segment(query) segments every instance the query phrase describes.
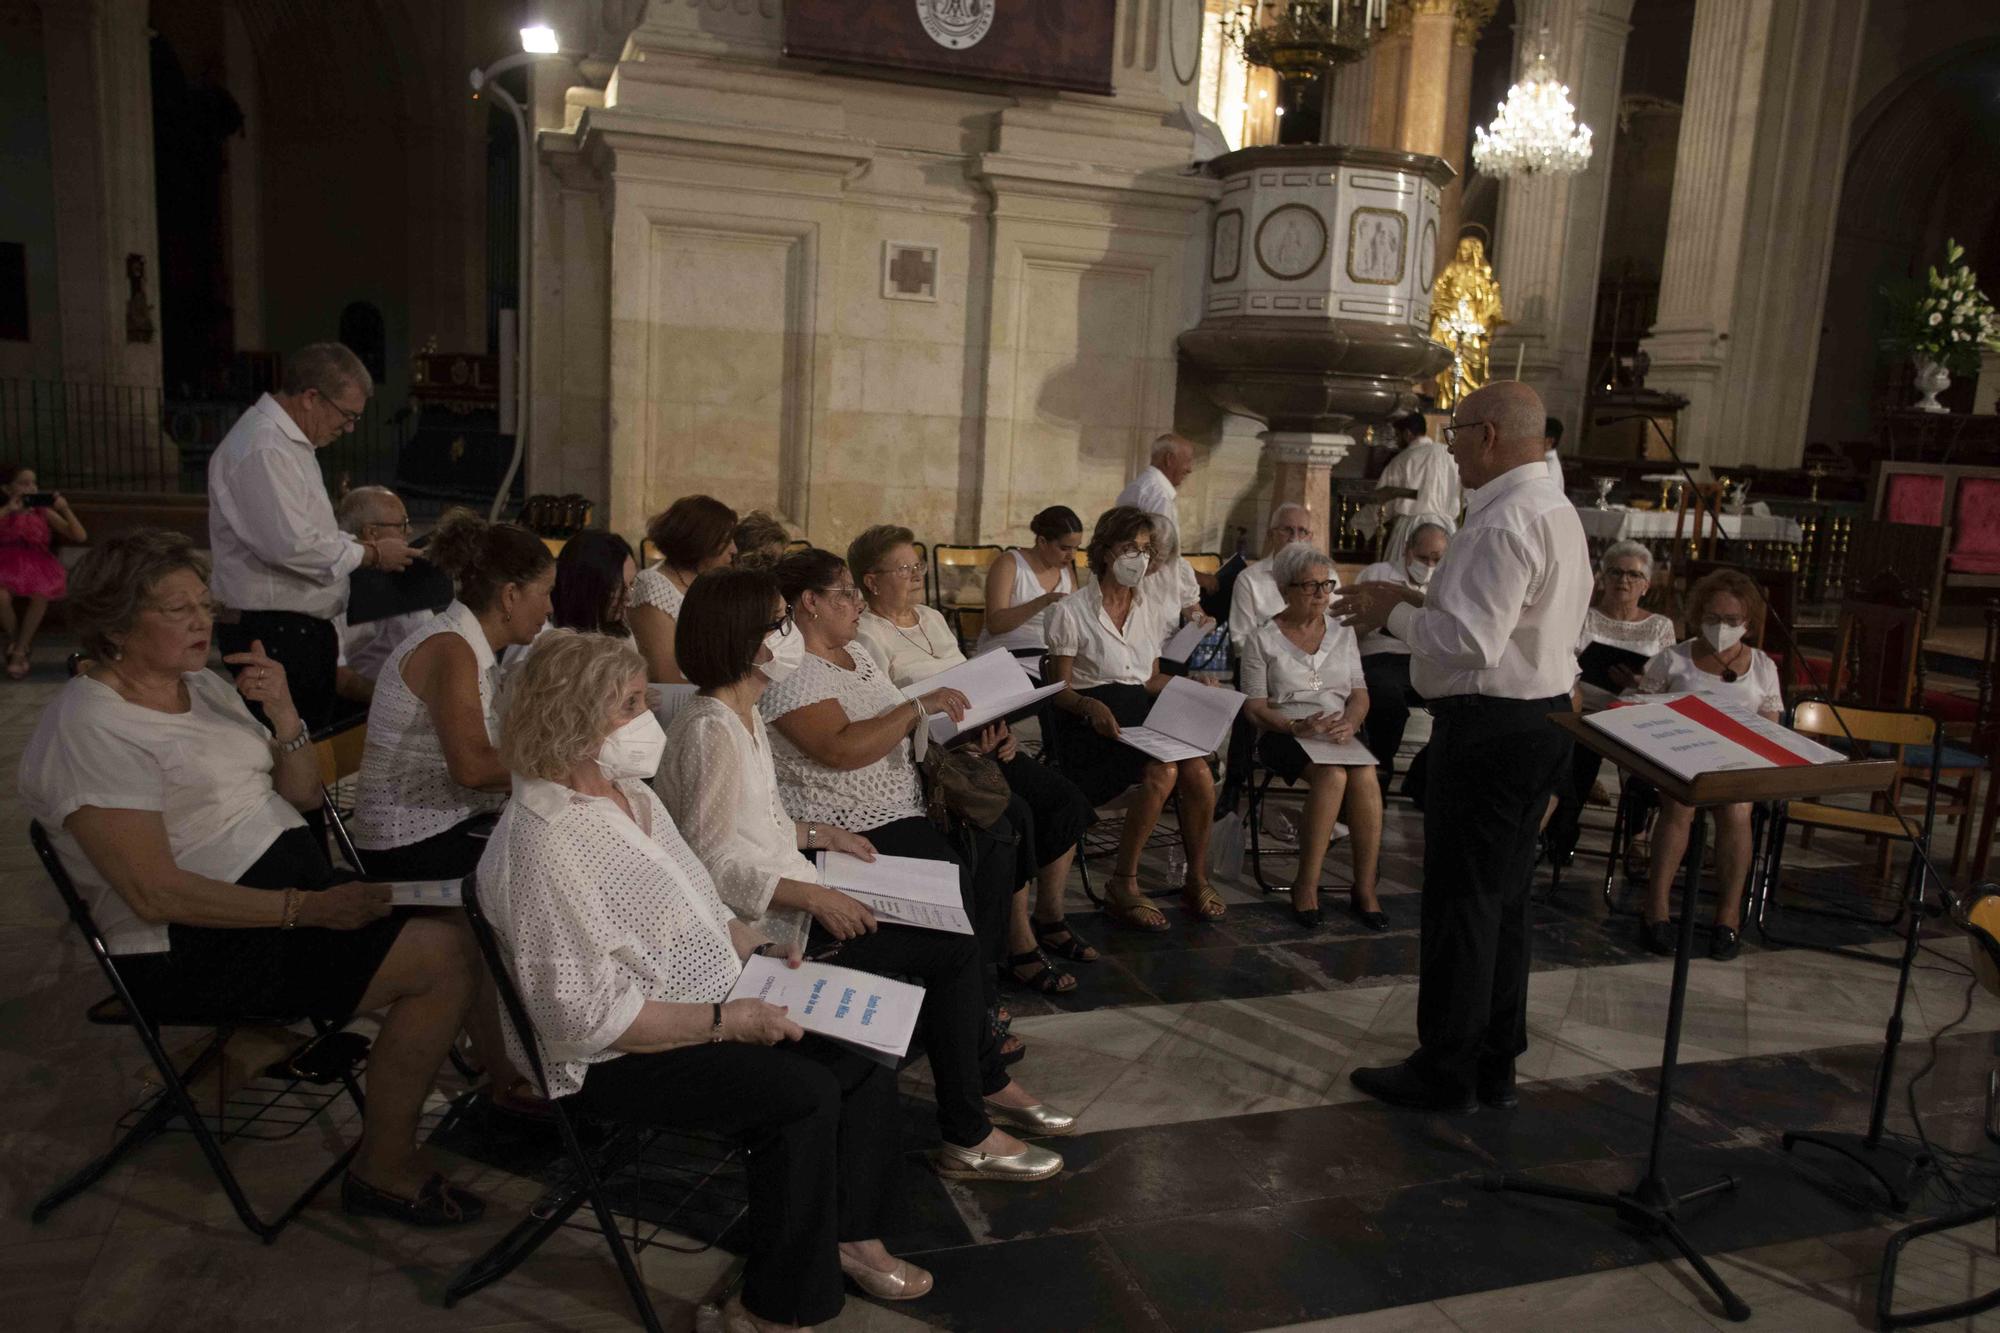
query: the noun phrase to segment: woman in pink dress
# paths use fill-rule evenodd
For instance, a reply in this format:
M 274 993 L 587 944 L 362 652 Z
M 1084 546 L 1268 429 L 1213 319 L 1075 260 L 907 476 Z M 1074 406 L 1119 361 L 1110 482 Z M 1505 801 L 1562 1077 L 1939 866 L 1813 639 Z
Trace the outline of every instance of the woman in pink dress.
M 0 628 L 8 637 L 6 668 L 9 678 L 22 679 L 29 673 L 32 642 L 50 602 L 64 598 L 67 584 L 65 569 L 51 551 L 53 535 L 78 544 L 86 539 L 85 529 L 60 493 L 47 504 L 29 504 L 31 497 L 38 497 L 38 482 L 34 469 L 0 463 L 0 476 L 4 476 L 4 503 L 0 503 L 0 593 Z M 27 606 L 17 621 L 14 599 L 25 598 Z

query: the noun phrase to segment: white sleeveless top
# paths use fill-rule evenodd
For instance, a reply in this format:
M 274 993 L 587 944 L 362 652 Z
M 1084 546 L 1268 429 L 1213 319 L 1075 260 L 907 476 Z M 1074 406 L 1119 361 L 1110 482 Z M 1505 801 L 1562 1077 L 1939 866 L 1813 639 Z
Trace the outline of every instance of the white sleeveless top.
M 355 813 L 349 826 L 358 849 L 371 850 L 405 847 L 442 833 L 472 817 L 501 809 L 507 794 L 482 792 L 458 785 L 449 774 L 440 738 L 422 701 L 408 688 L 402 670 L 409 653 L 438 634 L 457 634 L 471 647 L 478 668 L 480 701 L 489 740 L 498 735 L 495 701 L 499 672 L 497 662 L 473 611 L 457 601 L 405 641 L 389 657 L 378 680 L 368 715 L 368 733 L 359 774 Z
M 685 594 L 666 575 L 662 567 L 656 564 L 639 572 L 634 581 L 630 597 L 631 604 L 650 606 L 678 620 Z
M 1045 647 L 1043 623 L 1049 608 L 1045 608 L 1012 630 L 998 635 L 983 627 L 975 647 L 975 656 L 996 647 L 1012 650 L 1039 649 Z M 1006 553 L 1000 559 L 1012 559 L 1014 606 L 1042 597 L 1045 592 L 1031 568 L 1026 554 L 1017 548 Z M 1075 590 L 1075 572 L 1073 564 L 1065 564 L 1059 571 L 1057 589 L 1066 596 Z

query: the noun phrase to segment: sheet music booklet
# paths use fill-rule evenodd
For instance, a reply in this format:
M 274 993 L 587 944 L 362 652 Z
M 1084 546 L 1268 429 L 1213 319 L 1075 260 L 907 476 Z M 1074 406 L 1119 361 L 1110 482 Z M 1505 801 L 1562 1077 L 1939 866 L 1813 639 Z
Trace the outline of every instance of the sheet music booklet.
M 878 854 L 872 863 L 843 852 L 822 850 L 815 855 L 819 882 L 865 904 L 879 920 L 966 935 L 975 933 L 963 906 L 957 865 L 952 862 Z
M 944 744 L 975 738 L 981 729 L 1000 721 L 1011 722 L 1030 714 L 1046 699 L 1065 688 L 1060 682 L 1037 687 L 1018 659 L 1005 649 L 993 649 L 961 664 L 911 684 L 902 691 L 906 699 L 914 699 L 941 688 L 956 689 L 966 696 L 970 706 L 963 720 L 955 723 L 948 715 L 933 715 L 929 721 L 933 743 Z
M 1843 762 L 1849 757 L 1753 713 L 1689 694 L 1643 697 L 1642 701 L 1622 703 L 1583 718 L 1591 726 L 1686 781 L 1710 772 L 1737 771 Z
M 1120 728 L 1119 741 L 1167 763 L 1206 756 L 1222 747 L 1233 721 L 1246 699 L 1242 693 L 1222 687 L 1205 686 L 1178 676 L 1170 680 L 1155 701 L 1143 726 Z
M 894 1070 L 907 1052 L 924 995 L 924 988 L 876 975 L 809 960 L 791 969 L 783 959 L 754 954 L 744 961 L 743 970 L 727 999 L 756 998 L 787 1008 L 789 1018 L 807 1031 L 841 1043 Z

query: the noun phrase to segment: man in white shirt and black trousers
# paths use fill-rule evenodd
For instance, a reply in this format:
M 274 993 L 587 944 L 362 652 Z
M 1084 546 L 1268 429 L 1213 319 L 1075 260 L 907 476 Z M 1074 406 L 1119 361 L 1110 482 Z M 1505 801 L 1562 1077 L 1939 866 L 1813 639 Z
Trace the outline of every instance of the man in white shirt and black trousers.
M 348 601 L 348 574 L 357 568 L 404 569 L 415 555 L 401 536 L 385 535 L 363 542 L 339 528 L 315 454 L 353 429 L 373 391 L 372 377 L 354 352 L 337 343 L 318 343 L 301 349 L 288 358 L 281 391 L 261 396 L 228 433 L 208 462 L 209 534 L 213 568 L 210 592 L 218 606 L 217 639 L 224 655 L 247 652 L 254 641 L 284 667 L 295 705 L 309 730 L 325 725 L 335 713 L 339 638 L 334 622 Z
M 1411 678 L 1433 715 L 1425 828 L 1417 1051 L 1400 1065 L 1353 1070 L 1354 1085 L 1391 1105 L 1452 1112 L 1514 1106 L 1514 1059 L 1525 1048 L 1530 934 L 1529 886 L 1540 819 L 1572 745 L 1547 714 L 1567 710 L 1578 669 L 1574 651 L 1593 583 L 1581 521 L 1544 466 L 1543 406 L 1533 388 L 1501 381 L 1467 396 L 1445 434 L 1470 496 L 1464 528 L 1452 541 L 1420 608 L 1403 588 L 1360 583 L 1337 598 L 1334 610 L 1361 634 L 1386 626 L 1411 648 Z

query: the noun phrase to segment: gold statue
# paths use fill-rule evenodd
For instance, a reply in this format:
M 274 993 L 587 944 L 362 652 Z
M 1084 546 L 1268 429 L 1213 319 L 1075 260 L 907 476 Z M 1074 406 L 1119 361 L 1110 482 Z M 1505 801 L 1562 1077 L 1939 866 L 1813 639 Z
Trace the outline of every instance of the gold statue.
M 1438 407 L 1449 408 L 1488 381 L 1491 336 L 1506 323 L 1499 286 L 1479 238 L 1467 235 L 1459 240 L 1454 260 L 1441 272 L 1433 290 L 1430 337 L 1453 351 L 1453 366 L 1438 375 Z

